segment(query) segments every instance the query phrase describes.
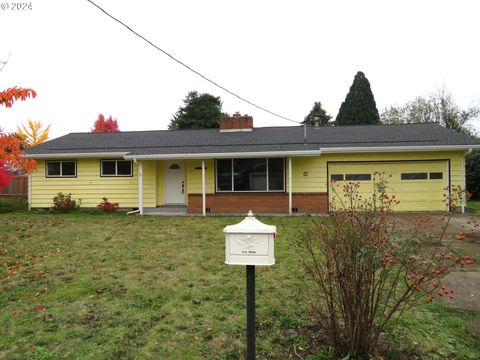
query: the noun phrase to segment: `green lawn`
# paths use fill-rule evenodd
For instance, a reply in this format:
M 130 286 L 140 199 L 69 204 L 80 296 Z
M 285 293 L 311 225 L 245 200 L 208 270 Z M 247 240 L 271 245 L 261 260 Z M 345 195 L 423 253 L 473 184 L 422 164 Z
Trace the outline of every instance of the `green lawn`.
M 467 203 L 467 207 L 469 211 L 469 212 L 473 213 L 480 214 L 480 201 L 468 201 Z
M 0 214 L 0 359 L 242 359 L 244 351 L 245 321 L 245 267 L 224 265 L 224 242 L 223 227 L 240 221 L 241 217 L 149 217 L 79 213 L 73 214 L 36 214 Z M 294 349 L 305 358 L 316 359 L 321 357 L 307 357 L 324 346 L 314 342 L 315 329 L 309 310 L 314 299 L 309 296 L 308 285 L 295 250 L 294 241 L 297 233 L 312 220 L 308 217 L 260 217 L 265 223 L 277 225 L 276 266 L 257 268 L 257 350 L 259 359 L 275 359 L 296 358 Z M 419 353 L 425 358 L 440 359 L 444 358 L 473 359 L 480 351 L 480 343 L 465 328 L 468 321 L 480 317 L 478 313 L 448 310 L 435 303 L 423 308 L 419 314 L 408 314 L 392 336 L 392 358 L 403 349 Z

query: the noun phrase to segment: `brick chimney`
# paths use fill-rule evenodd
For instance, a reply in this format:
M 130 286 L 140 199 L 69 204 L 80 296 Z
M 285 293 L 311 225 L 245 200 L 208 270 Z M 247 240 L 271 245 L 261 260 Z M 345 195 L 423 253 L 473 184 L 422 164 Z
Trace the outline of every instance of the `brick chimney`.
M 221 119 L 220 122 L 220 132 L 238 132 L 253 131 L 253 117 L 246 114 L 242 116 L 238 111 L 230 117 Z

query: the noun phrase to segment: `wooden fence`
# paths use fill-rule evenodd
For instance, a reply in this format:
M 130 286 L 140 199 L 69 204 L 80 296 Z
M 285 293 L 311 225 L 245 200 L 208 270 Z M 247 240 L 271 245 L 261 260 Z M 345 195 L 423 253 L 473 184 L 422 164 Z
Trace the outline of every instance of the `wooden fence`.
M 28 194 L 28 176 L 14 176 L 8 185 L 0 190 L 0 197 L 7 196 L 27 196 Z

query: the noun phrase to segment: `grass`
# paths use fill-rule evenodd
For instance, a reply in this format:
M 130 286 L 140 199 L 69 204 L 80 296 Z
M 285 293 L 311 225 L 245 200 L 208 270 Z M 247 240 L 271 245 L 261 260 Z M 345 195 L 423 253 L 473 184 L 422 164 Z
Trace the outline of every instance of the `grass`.
M 478 201 L 468 201 L 467 204 L 467 208 L 469 212 L 473 213 L 480 214 L 480 200 L 476 200 Z
M 245 315 L 245 267 L 224 265 L 224 243 L 223 226 L 241 221 L 240 217 L 144 217 L 119 214 L 91 214 L 78 212 L 70 214 L 33 214 L 22 213 L 1 215 L 0 232 L 0 330 L 0 358 L 18 359 L 244 359 Z M 294 246 L 296 234 L 311 222 L 309 217 L 260 217 L 265 223 L 277 225 L 278 234 L 275 247 L 276 266 L 257 268 L 257 351 L 259 359 L 284 359 L 294 355 L 294 347 L 305 359 L 323 346 L 312 341 L 316 329 L 309 310 L 314 299 L 309 296 L 308 285 Z M 478 313 L 454 311 L 434 304 L 424 307 L 420 312 L 408 314 L 392 336 L 393 341 L 392 356 L 416 349 L 427 359 L 474 359 L 480 350 L 480 342 L 465 329 L 471 319 L 480 319 Z

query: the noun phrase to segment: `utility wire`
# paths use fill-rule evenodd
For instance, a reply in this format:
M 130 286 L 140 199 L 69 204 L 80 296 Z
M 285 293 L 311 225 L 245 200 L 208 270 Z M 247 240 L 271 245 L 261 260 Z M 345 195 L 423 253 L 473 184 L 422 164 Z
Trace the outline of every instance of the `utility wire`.
M 126 28 L 131 32 L 146 42 L 153 47 L 169 57 L 170 58 L 205 80 L 235 97 L 263 111 L 275 116 L 294 123 L 301 124 L 301 122 L 291 119 L 269 110 L 250 101 L 231 91 L 197 71 L 192 68 L 155 44 L 134 30 L 129 26 L 109 13 L 101 7 L 94 2 L 90 0 L 86 0 L 101 11 L 106 15 Z
M 2 65 L 0 69 L 0 73 L 6 65 L 7 64 L 8 64 L 11 54 L 12 55 L 10 52 L 6 60 L 4 61 L 0 61 L 0 65 L 1 63 Z

